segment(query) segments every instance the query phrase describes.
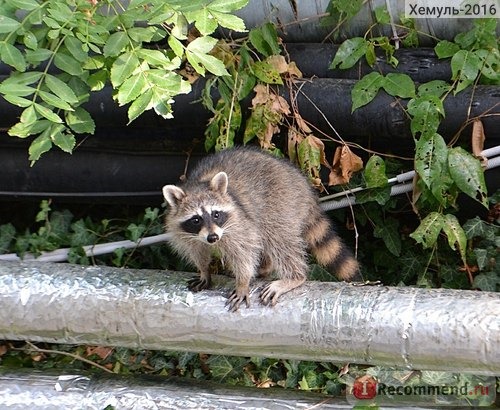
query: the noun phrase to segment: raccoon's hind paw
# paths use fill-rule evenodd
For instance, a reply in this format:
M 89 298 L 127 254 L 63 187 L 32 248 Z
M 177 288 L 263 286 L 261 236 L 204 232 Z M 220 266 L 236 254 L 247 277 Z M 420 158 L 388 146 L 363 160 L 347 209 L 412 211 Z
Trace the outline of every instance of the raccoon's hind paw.
M 250 300 L 249 293 L 248 289 L 244 291 L 239 291 L 235 289 L 228 298 L 228 299 L 225 305 L 227 306 L 229 311 L 232 312 L 236 312 L 239 308 L 242 302 L 245 301 L 247 308 L 251 307 L 250 306 Z
M 208 289 L 211 285 L 211 281 L 210 278 L 206 279 L 207 278 L 197 277 L 193 277 L 192 279 L 188 280 L 187 285 L 190 291 L 194 292 L 198 292 L 204 289 Z

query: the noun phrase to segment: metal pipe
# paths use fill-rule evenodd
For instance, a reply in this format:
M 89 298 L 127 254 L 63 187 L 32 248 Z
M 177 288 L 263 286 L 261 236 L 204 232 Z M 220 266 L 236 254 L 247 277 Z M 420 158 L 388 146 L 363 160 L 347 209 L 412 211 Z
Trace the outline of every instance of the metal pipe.
M 7 340 L 26 340 L 73 344 L 90 344 L 159 350 L 198 351 L 227 355 L 258 356 L 404 367 L 410 369 L 453 371 L 489 375 L 500 375 L 500 293 L 397 287 L 356 286 L 345 283 L 308 282 L 301 287 L 283 296 L 274 308 L 263 306 L 258 302 L 258 290 L 262 282 L 253 283 L 251 294 L 251 306 L 230 314 L 225 307 L 226 297 L 233 282 L 223 277 L 214 277 L 214 290 L 192 293 L 186 287 L 186 274 L 161 271 L 132 270 L 101 266 L 85 267 L 76 265 L 30 262 L 4 262 L 0 263 L 0 338 Z

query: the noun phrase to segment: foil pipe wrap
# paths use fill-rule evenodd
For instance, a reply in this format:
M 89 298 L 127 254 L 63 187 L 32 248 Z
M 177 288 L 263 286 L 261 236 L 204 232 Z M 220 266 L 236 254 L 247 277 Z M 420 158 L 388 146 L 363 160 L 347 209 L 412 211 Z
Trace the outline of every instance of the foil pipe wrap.
M 487 292 L 403 287 L 358 286 L 342 283 L 309 282 L 283 296 L 274 308 L 259 305 L 258 294 L 263 282 L 255 282 L 252 287 L 250 308 L 242 307 L 235 313 L 228 312 L 225 306 L 226 298 L 234 284 L 232 278 L 214 277 L 214 289 L 193 293 L 186 288 L 186 281 L 193 275 L 151 270 L 132 270 L 101 266 L 85 267 L 76 265 L 33 262 L 2 262 L 0 266 L 0 339 L 25 340 L 77 344 L 86 344 L 160 350 L 188 351 L 243 356 L 258 356 L 404 367 L 411 369 L 444 370 L 489 375 L 500 375 L 500 294 Z
M 51 371 L 0 371 L 0 408 L 14 410 L 57 410 L 61 409 L 82 410 L 102 410 L 108 408 L 119 410 L 172 410 L 185 409 L 208 410 L 247 410 L 251 409 L 270 410 L 353 409 L 353 404 L 348 402 L 345 397 L 334 397 L 294 390 L 275 388 L 260 389 L 248 387 L 223 386 L 212 382 L 181 378 L 158 376 L 128 376 L 83 374 L 79 372 L 68 374 L 62 374 Z M 420 410 L 418 406 L 397 406 L 402 410 Z M 388 407 L 376 407 L 382 409 Z
M 179 378 L 156 376 L 128 376 L 83 374 L 79 372 L 68 374 L 59 374 L 53 371 L 38 372 L 34 371 L 1 371 L 0 376 L 0 408 L 27 410 L 57 409 L 86 410 L 102 410 L 109 407 L 117 410 L 152 409 L 182 409 L 229 410 L 244 409 L 279 410 L 310 409 L 320 405 L 322 409 L 351 409 L 345 398 L 337 398 L 297 391 L 277 389 L 260 389 L 218 385 L 210 382 Z

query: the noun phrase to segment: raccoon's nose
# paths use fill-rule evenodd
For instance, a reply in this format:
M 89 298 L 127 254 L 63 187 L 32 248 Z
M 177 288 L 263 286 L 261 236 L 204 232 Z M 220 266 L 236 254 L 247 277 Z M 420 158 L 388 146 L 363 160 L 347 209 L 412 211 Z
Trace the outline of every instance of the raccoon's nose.
M 207 236 L 207 241 L 210 243 L 214 243 L 218 241 L 219 240 L 219 236 L 215 233 L 212 233 Z

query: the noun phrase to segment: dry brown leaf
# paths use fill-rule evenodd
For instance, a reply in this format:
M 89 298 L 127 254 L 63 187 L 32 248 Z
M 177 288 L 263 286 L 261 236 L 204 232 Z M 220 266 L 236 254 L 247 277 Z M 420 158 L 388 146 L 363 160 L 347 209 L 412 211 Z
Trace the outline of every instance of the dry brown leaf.
M 302 78 L 303 74 L 302 73 L 294 62 L 292 61 L 288 66 L 288 74 L 292 77 Z
M 487 164 L 487 158 L 483 157 L 481 153 L 484 149 L 484 145 L 485 137 L 484 128 L 481 119 L 475 119 L 473 123 L 472 132 L 472 149 L 473 155 L 480 159 L 483 166 L 485 167 Z
M 287 152 L 291 162 L 296 164 L 298 163 L 297 154 L 297 148 L 299 144 L 303 141 L 304 137 L 304 136 L 293 127 L 289 127 L 288 130 L 288 148 Z
M 285 56 L 276 55 L 274 55 L 267 58 L 266 61 L 268 63 L 277 71 L 281 74 L 286 73 L 288 70 L 288 66 L 289 66 L 284 57 Z
M 337 147 L 335 152 L 332 166 L 329 178 L 329 184 L 330 186 L 348 183 L 354 173 L 362 169 L 363 169 L 363 163 L 361 158 L 352 152 L 347 145 Z
M 270 95 L 269 92 L 268 87 L 262 84 L 257 84 L 254 88 L 255 95 L 252 100 L 252 106 L 256 106 L 260 104 L 263 105 L 270 99 Z
M 86 351 L 86 356 L 96 355 L 101 359 L 103 360 L 110 356 L 113 351 L 113 347 L 108 347 L 96 346 L 98 347 L 87 346 Z
M 306 122 L 298 112 L 295 112 L 294 114 L 294 118 L 296 122 L 299 129 L 305 133 L 310 134 L 308 133 L 312 133 L 312 131 Z
M 289 115 L 290 113 L 290 108 L 288 102 L 282 97 L 278 95 L 274 94 L 272 94 L 272 99 L 271 110 L 279 112 L 285 115 Z

